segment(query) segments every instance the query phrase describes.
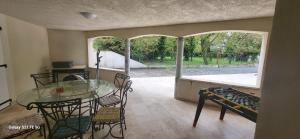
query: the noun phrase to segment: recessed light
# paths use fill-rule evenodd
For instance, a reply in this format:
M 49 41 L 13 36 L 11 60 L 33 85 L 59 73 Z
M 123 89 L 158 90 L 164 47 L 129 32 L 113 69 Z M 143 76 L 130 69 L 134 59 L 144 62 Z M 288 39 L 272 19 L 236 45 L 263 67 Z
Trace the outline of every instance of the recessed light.
M 98 16 L 96 14 L 88 12 L 80 12 L 80 14 L 84 17 L 88 19 L 94 19 Z

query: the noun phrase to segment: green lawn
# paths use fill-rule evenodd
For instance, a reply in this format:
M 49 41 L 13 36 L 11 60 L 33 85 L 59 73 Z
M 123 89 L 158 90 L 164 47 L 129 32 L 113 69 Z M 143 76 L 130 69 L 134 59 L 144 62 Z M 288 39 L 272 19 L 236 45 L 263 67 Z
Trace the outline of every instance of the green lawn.
M 166 57 L 161 63 L 160 60 L 153 61 L 149 62 L 143 62 L 144 64 L 149 65 L 175 65 L 176 63 L 176 61 L 170 57 Z M 204 65 L 203 58 L 201 57 L 193 57 L 193 60 L 191 61 L 187 61 L 183 60 L 183 64 L 186 65 Z M 229 60 L 226 58 L 223 58 L 219 59 L 219 65 L 229 65 Z M 256 62 L 246 62 L 236 61 L 232 61 L 231 63 L 232 65 L 245 64 L 253 64 Z M 208 59 L 209 65 L 217 65 L 217 59 L 215 58 L 210 59 L 212 60 Z

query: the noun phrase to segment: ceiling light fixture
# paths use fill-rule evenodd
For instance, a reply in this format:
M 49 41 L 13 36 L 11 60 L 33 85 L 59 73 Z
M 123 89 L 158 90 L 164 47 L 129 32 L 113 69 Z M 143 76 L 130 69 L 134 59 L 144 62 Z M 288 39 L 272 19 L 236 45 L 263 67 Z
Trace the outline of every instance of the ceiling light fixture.
M 80 12 L 81 15 L 87 19 L 94 19 L 98 16 L 96 14 L 88 12 Z

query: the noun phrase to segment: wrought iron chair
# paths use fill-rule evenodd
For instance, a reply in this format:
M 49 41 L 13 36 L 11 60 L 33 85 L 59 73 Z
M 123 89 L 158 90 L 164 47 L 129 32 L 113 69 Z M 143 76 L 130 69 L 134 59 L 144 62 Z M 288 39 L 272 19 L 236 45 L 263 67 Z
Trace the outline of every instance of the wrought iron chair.
M 120 107 L 103 107 L 99 108 L 97 103 L 99 103 L 99 99 L 97 99 L 95 104 L 96 113 L 92 121 L 92 138 L 94 138 L 94 132 L 96 125 L 99 125 L 99 127 L 102 125 L 108 125 L 109 127 L 109 131 L 104 137 L 104 138 L 111 134 L 112 137 L 119 138 L 124 138 L 123 127 L 124 124 L 126 130 L 125 112 L 125 108 L 127 101 L 127 95 L 128 91 L 132 92 L 133 91 L 131 87 L 132 83 L 133 82 L 129 80 L 125 83 L 124 87 L 125 88 L 121 90 L 123 91 L 121 98 Z M 120 125 L 120 128 L 121 136 L 119 137 L 112 134 L 112 129 L 118 125 Z
M 89 79 L 89 71 L 85 71 L 83 72 L 77 72 L 79 73 L 70 74 L 64 77 L 63 80 L 64 81 L 80 80 L 84 80 Z
M 91 116 L 84 116 L 81 111 L 81 105 L 82 103 L 80 98 L 76 99 L 68 100 L 64 101 L 46 102 L 36 102 L 28 104 L 27 109 L 31 109 L 36 105 L 40 110 L 41 111 L 46 122 L 47 127 L 49 132 L 48 133 L 48 139 L 66 138 L 68 137 L 75 138 L 83 138 L 83 134 L 88 130 L 89 126 L 91 123 Z
M 37 74 L 32 74 L 30 75 L 34 80 L 36 87 L 37 88 L 39 88 L 49 84 L 54 83 L 58 81 L 58 77 L 57 74 L 51 73 L 39 73 Z
M 5 105 L 9 106 L 1 110 L 0 115 L 1 122 L 0 123 L 0 138 L 2 139 L 6 139 L 15 137 L 27 134 L 26 137 L 32 133 L 36 131 L 40 131 L 40 133 L 43 133 L 45 139 L 45 123 L 41 115 L 38 114 L 31 111 L 26 110 L 24 107 L 17 105 L 11 105 L 12 101 L 13 100 L 9 99 L 0 104 L 0 107 Z
M 99 106 L 100 104 L 103 108 L 104 107 L 114 106 L 120 103 L 121 102 L 121 98 L 124 86 L 126 81 L 130 79 L 130 76 L 124 74 L 118 73 L 117 72 L 114 79 L 114 83 L 116 87 L 118 87 L 119 88 L 115 90 L 110 94 L 99 99 Z

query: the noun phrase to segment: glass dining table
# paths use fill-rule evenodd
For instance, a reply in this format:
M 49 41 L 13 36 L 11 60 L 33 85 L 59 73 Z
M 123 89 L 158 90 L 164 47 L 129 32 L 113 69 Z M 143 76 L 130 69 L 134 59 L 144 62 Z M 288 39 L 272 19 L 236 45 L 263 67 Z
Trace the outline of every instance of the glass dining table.
M 36 88 L 27 90 L 21 93 L 21 95 L 17 96 L 17 103 L 21 105 L 26 107 L 29 104 L 33 102 L 44 102 L 61 101 L 74 99 L 79 98 L 81 98 L 83 102 L 86 101 L 90 101 L 96 99 L 94 98 L 102 97 L 112 92 L 112 91 L 117 89 L 115 85 L 112 83 L 102 80 L 88 79 L 90 80 L 81 80 L 67 81 L 54 83 L 44 86 L 40 88 Z

